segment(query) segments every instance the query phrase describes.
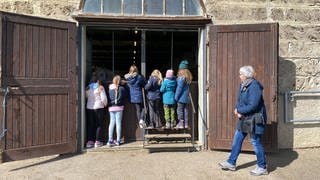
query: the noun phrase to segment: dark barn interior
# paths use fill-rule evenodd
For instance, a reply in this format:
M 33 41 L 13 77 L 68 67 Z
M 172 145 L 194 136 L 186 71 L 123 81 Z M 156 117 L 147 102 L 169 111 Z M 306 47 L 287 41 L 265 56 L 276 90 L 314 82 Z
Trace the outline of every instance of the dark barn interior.
M 173 31 L 145 30 L 145 36 L 142 37 L 141 30 L 130 29 L 122 30 L 109 30 L 92 27 L 87 29 L 87 37 L 88 39 L 87 44 L 88 48 L 87 55 L 88 59 L 87 63 L 88 67 L 99 67 L 107 69 L 113 72 L 113 73 L 123 75 L 128 72 L 130 65 L 135 64 L 141 70 L 142 48 L 145 48 L 146 77 L 148 77 L 154 69 L 158 69 L 165 75 L 166 70 L 171 68 L 177 71 L 179 62 L 183 59 L 188 59 L 190 65 L 190 69 L 196 81 L 197 77 L 197 63 L 198 41 L 198 35 L 197 31 Z

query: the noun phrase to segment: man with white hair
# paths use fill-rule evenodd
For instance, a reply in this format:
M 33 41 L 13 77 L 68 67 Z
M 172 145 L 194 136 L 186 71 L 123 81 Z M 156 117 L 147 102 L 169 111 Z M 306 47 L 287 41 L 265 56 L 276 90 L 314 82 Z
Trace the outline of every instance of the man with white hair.
M 219 163 L 219 165 L 223 170 L 227 170 L 236 171 L 236 162 L 239 155 L 241 151 L 243 141 L 248 134 L 250 134 L 250 141 L 253 146 L 257 159 L 257 165 L 255 169 L 249 172 L 252 175 L 259 176 L 268 174 L 266 162 L 266 158 L 264 149 L 262 143 L 262 136 L 264 132 L 266 123 L 266 110 L 263 98 L 263 87 L 260 82 L 254 79 L 255 72 L 252 66 L 242 66 L 239 71 L 239 75 L 241 82 L 240 87 L 238 93 L 238 97 L 234 113 L 238 118 L 237 128 L 235 132 L 232 145 L 232 149 L 229 157 L 227 161 Z

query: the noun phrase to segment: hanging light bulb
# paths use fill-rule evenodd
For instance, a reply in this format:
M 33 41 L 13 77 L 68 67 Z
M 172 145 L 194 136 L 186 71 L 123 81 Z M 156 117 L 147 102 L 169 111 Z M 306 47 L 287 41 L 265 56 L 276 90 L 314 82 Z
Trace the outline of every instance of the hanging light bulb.
M 134 46 L 137 46 L 137 42 L 135 40 L 134 42 Z

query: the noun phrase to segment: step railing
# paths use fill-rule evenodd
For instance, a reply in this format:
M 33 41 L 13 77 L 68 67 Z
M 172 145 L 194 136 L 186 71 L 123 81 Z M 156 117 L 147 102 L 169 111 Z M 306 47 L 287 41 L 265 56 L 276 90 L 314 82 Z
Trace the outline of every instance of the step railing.
M 195 144 L 195 140 L 194 135 L 195 133 L 194 130 L 195 132 L 194 127 L 194 121 L 195 117 L 194 117 L 196 114 L 196 112 L 194 104 L 192 97 L 192 95 L 190 91 L 189 92 L 189 96 L 192 108 L 192 136 L 191 136 L 193 148 Z

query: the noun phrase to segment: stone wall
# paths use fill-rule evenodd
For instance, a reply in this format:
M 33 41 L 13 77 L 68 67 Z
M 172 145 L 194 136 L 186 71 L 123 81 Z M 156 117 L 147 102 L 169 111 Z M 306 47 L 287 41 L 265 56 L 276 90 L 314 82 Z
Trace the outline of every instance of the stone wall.
M 280 92 L 279 101 L 279 120 L 278 139 L 280 148 L 296 148 L 320 146 L 320 123 L 284 123 L 284 102 L 283 93 L 287 91 L 293 91 L 320 90 L 320 0 L 204 0 L 206 8 L 207 14 L 211 16 L 214 24 L 264 23 L 271 22 L 279 22 L 279 88 Z M 74 21 L 70 16 L 78 11 L 80 0 L 0 0 L 0 10 L 5 11 L 63 20 Z M 289 102 L 289 106 L 288 111 L 291 118 L 315 118 L 320 119 L 320 111 L 316 107 L 320 107 L 319 97 L 319 93 L 317 97 L 311 96 L 299 98 Z
M 211 16 L 214 24 L 235 24 L 258 23 L 279 22 L 279 88 L 280 94 L 279 98 L 278 120 L 279 124 L 278 133 L 279 148 L 299 148 L 320 146 L 320 122 L 316 123 L 284 123 L 284 98 L 283 93 L 289 91 L 301 91 L 316 90 L 320 91 L 320 0 L 225 0 L 206 0 L 207 14 Z M 316 94 L 303 95 L 288 101 L 288 119 L 320 119 L 320 93 Z
M 70 21 L 74 21 L 71 17 L 70 15 L 75 12 L 79 9 L 80 0 L 0 0 L 0 10 L 3 11 L 30 15 L 49 18 L 54 19 L 66 20 Z

